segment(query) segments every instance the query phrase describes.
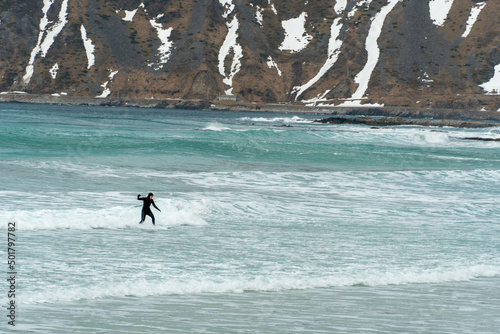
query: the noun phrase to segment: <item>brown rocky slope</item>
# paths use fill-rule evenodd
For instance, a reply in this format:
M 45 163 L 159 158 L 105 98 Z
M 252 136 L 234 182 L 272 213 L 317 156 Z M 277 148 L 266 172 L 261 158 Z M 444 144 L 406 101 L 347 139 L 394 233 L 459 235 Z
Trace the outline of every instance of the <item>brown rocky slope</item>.
M 191 99 L 212 100 L 221 95 L 233 95 L 248 103 L 277 103 L 290 102 L 309 105 L 348 106 L 366 104 L 416 108 L 442 108 L 496 111 L 500 109 L 499 79 L 495 82 L 495 67 L 500 68 L 500 1 L 454 0 L 442 19 L 442 9 L 435 9 L 440 0 L 355 0 L 319 1 L 261 0 L 254 1 L 232 0 L 159 1 L 113 0 L 36 0 L 0 2 L 0 92 L 24 92 L 32 94 L 55 94 L 72 97 L 123 99 Z

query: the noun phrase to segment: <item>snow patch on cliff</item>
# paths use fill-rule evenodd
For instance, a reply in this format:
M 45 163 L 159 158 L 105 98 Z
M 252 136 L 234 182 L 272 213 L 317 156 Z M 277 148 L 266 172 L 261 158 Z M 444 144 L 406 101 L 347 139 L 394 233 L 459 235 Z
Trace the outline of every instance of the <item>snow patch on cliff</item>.
M 81 27 L 81 34 L 84 45 L 86 51 L 88 62 L 87 70 L 88 69 L 90 69 L 95 63 L 95 58 L 94 53 L 95 47 L 92 43 L 91 39 L 87 37 L 87 33 L 85 28 L 82 24 Z
M 451 8 L 453 4 L 454 0 L 430 0 L 429 5 L 430 17 L 432 22 L 437 26 L 443 26 L 446 19 Z
M 489 95 L 500 95 L 500 64 L 499 64 L 495 66 L 494 70 L 494 74 L 492 78 L 487 82 L 480 85 L 479 86 L 484 89 L 487 93 Z
M 232 2 L 232 0 L 219 0 L 219 2 L 224 8 L 223 18 L 226 19 L 233 11 L 235 7 L 235 6 Z
M 223 44 L 221 47 L 219 54 L 219 72 L 223 77 L 223 83 L 231 88 L 229 88 L 224 92 L 228 95 L 232 95 L 232 90 L 233 80 L 234 76 L 238 73 L 241 68 L 241 59 L 243 55 L 243 51 L 241 45 L 237 41 L 238 36 L 237 32 L 239 27 L 239 22 L 236 16 L 231 22 L 227 23 L 228 29 L 229 29 Z M 225 59 L 229 56 L 232 51 L 233 55 L 233 59 L 230 70 L 230 73 L 226 75 L 224 65 Z
M 51 69 L 50 68 L 49 72 L 52 78 L 53 79 L 55 80 L 57 76 L 57 73 L 59 68 L 58 63 L 55 63 Z
M 42 58 L 44 58 L 58 35 L 67 23 L 67 16 L 68 0 L 63 0 L 58 17 L 58 21 L 48 28 L 48 25 L 54 22 L 48 20 L 48 12 L 55 0 L 44 0 L 44 5 L 42 9 L 43 15 L 40 21 L 39 27 L 40 29 L 36 46 L 32 50 L 29 62 L 25 70 L 26 74 L 22 77 L 25 84 L 29 83 L 34 73 L 34 63 L 38 54 L 40 53 Z
M 255 17 L 258 24 L 262 27 L 263 27 L 263 14 L 264 8 L 260 7 L 259 5 L 255 5 Z M 252 4 L 249 5 L 252 7 L 254 7 L 254 5 Z
M 169 40 L 171 34 L 174 28 L 170 28 L 164 29 L 163 28 L 162 24 L 157 22 L 157 20 L 163 17 L 163 14 L 159 14 L 156 18 L 149 21 L 151 25 L 157 32 L 158 37 L 161 41 L 161 45 L 159 46 L 157 56 L 159 59 L 159 61 L 148 64 L 148 66 L 153 67 L 157 71 L 161 69 L 168 61 L 171 55 L 171 51 L 173 47 L 173 41 Z
M 223 16 L 226 20 L 226 25 L 228 29 L 228 32 L 220 49 L 218 58 L 219 62 L 218 66 L 219 72 L 223 78 L 223 83 L 229 87 L 225 92 L 226 95 L 232 95 L 233 78 L 241 70 L 241 59 L 243 56 L 243 50 L 241 46 L 237 41 L 238 36 L 239 22 L 236 16 L 229 23 L 227 20 L 229 15 L 231 14 L 235 7 L 231 0 L 219 0 L 225 9 Z M 231 53 L 232 51 L 233 57 L 229 73 L 230 74 L 226 74 L 226 70 L 224 64 L 226 59 Z
M 337 0 L 335 5 L 334 8 L 335 12 L 339 15 L 340 15 L 345 11 L 347 4 L 347 0 Z
M 324 76 L 327 72 L 336 62 L 340 53 L 340 49 L 343 43 L 339 38 L 340 32 L 343 25 L 341 22 L 341 17 L 337 17 L 334 21 L 331 27 L 330 32 L 330 36 L 328 48 L 328 54 L 327 59 L 321 68 L 315 76 L 305 84 L 301 86 L 295 86 L 292 90 L 292 94 L 296 94 L 296 100 L 308 89 L 316 83 L 320 78 Z
M 137 7 L 137 8 L 131 11 L 125 10 L 124 9 L 125 17 L 121 19 L 124 21 L 132 22 L 134 17 L 136 14 L 139 8 L 143 8 L 144 10 L 145 6 L 144 3 L 140 3 L 142 4 Z M 122 10 L 117 10 L 116 12 L 117 14 Z
M 386 17 L 401 0 L 389 0 L 387 5 L 384 6 L 374 17 L 365 43 L 365 47 L 368 54 L 366 63 L 363 69 L 355 76 L 354 82 L 358 84 L 358 87 L 356 91 L 349 100 L 342 105 L 360 105 L 360 100 L 363 99 L 367 89 L 369 81 L 373 71 L 379 60 L 380 52 L 378 45 L 378 39 L 381 34 L 383 25 Z
M 284 51 L 290 51 L 291 53 L 298 52 L 306 48 L 309 43 L 312 39 L 312 37 L 306 33 L 305 25 L 307 16 L 307 12 L 303 12 L 299 17 L 290 19 L 288 20 L 282 21 L 282 26 L 285 31 L 285 37 L 282 43 L 279 48 L 279 50 Z
M 100 98 L 104 98 L 108 97 L 111 93 L 110 89 L 107 87 L 109 83 L 113 80 L 114 76 L 120 71 L 114 71 L 111 69 L 108 70 L 110 73 L 108 77 L 108 81 L 107 81 L 102 85 L 100 86 L 104 89 L 101 95 L 95 97 Z
M 471 31 L 473 26 L 477 19 L 480 13 L 486 4 L 486 2 L 479 2 L 474 5 L 471 9 L 471 10 L 470 14 L 466 23 L 466 28 L 462 36 L 464 39 L 468 36 Z
M 271 56 L 268 56 L 267 60 L 267 64 L 270 69 L 274 67 L 277 71 L 280 77 L 282 74 L 282 73 L 278 66 L 274 61 Z

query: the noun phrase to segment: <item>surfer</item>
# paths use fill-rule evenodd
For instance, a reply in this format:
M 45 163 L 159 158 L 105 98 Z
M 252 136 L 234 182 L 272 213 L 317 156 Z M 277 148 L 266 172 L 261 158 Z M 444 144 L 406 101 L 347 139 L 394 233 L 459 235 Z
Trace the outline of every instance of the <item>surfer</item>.
M 146 215 L 150 216 L 152 219 L 152 224 L 155 225 L 155 218 L 150 208 L 151 203 L 157 210 L 161 212 L 161 211 L 155 204 L 153 198 L 153 193 L 149 193 L 147 197 L 143 197 L 139 194 L 137 197 L 138 200 L 142 200 L 143 202 L 141 220 L 139 224 L 143 223 L 146 217 Z

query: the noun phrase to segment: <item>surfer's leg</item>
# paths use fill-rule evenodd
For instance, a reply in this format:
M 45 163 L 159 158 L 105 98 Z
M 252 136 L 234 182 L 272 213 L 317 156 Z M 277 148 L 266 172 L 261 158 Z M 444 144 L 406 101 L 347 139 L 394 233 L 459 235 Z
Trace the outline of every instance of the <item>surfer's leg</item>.
M 141 224 L 144 222 L 146 216 L 146 212 L 144 211 L 142 211 L 141 216 L 141 221 L 138 223 Z
M 149 212 L 146 213 L 147 215 L 151 217 L 152 221 L 152 224 L 155 225 L 155 218 L 152 212 L 151 211 L 150 209 Z

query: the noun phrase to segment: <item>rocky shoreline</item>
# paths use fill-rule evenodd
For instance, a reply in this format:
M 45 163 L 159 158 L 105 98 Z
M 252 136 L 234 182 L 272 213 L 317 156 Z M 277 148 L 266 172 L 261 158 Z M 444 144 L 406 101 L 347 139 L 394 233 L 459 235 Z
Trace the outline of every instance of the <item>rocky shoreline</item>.
M 350 118 L 342 117 L 331 117 L 323 119 L 317 120 L 318 123 L 339 124 L 362 124 L 374 127 L 388 126 L 409 125 L 421 126 L 444 127 L 469 128 L 499 127 L 500 123 L 473 121 L 452 120 L 446 119 L 437 120 L 421 119 L 406 119 L 399 117 L 384 117 L 376 119 L 369 117 L 354 117 Z
M 116 99 L 79 97 L 59 95 L 9 94 L 2 93 L 0 97 L 0 103 L 21 103 L 67 105 L 117 106 L 128 107 L 172 109 L 187 109 L 258 112 L 295 113 L 310 113 L 314 114 L 336 116 L 319 120 L 317 122 L 343 124 L 341 123 L 362 124 L 374 126 L 405 125 L 465 127 L 470 127 L 474 128 L 500 126 L 500 112 L 490 111 L 478 111 L 458 109 L 426 109 L 395 107 L 376 107 L 306 106 L 302 104 L 285 103 L 281 104 L 265 104 L 237 102 L 199 100 L 167 99 Z

